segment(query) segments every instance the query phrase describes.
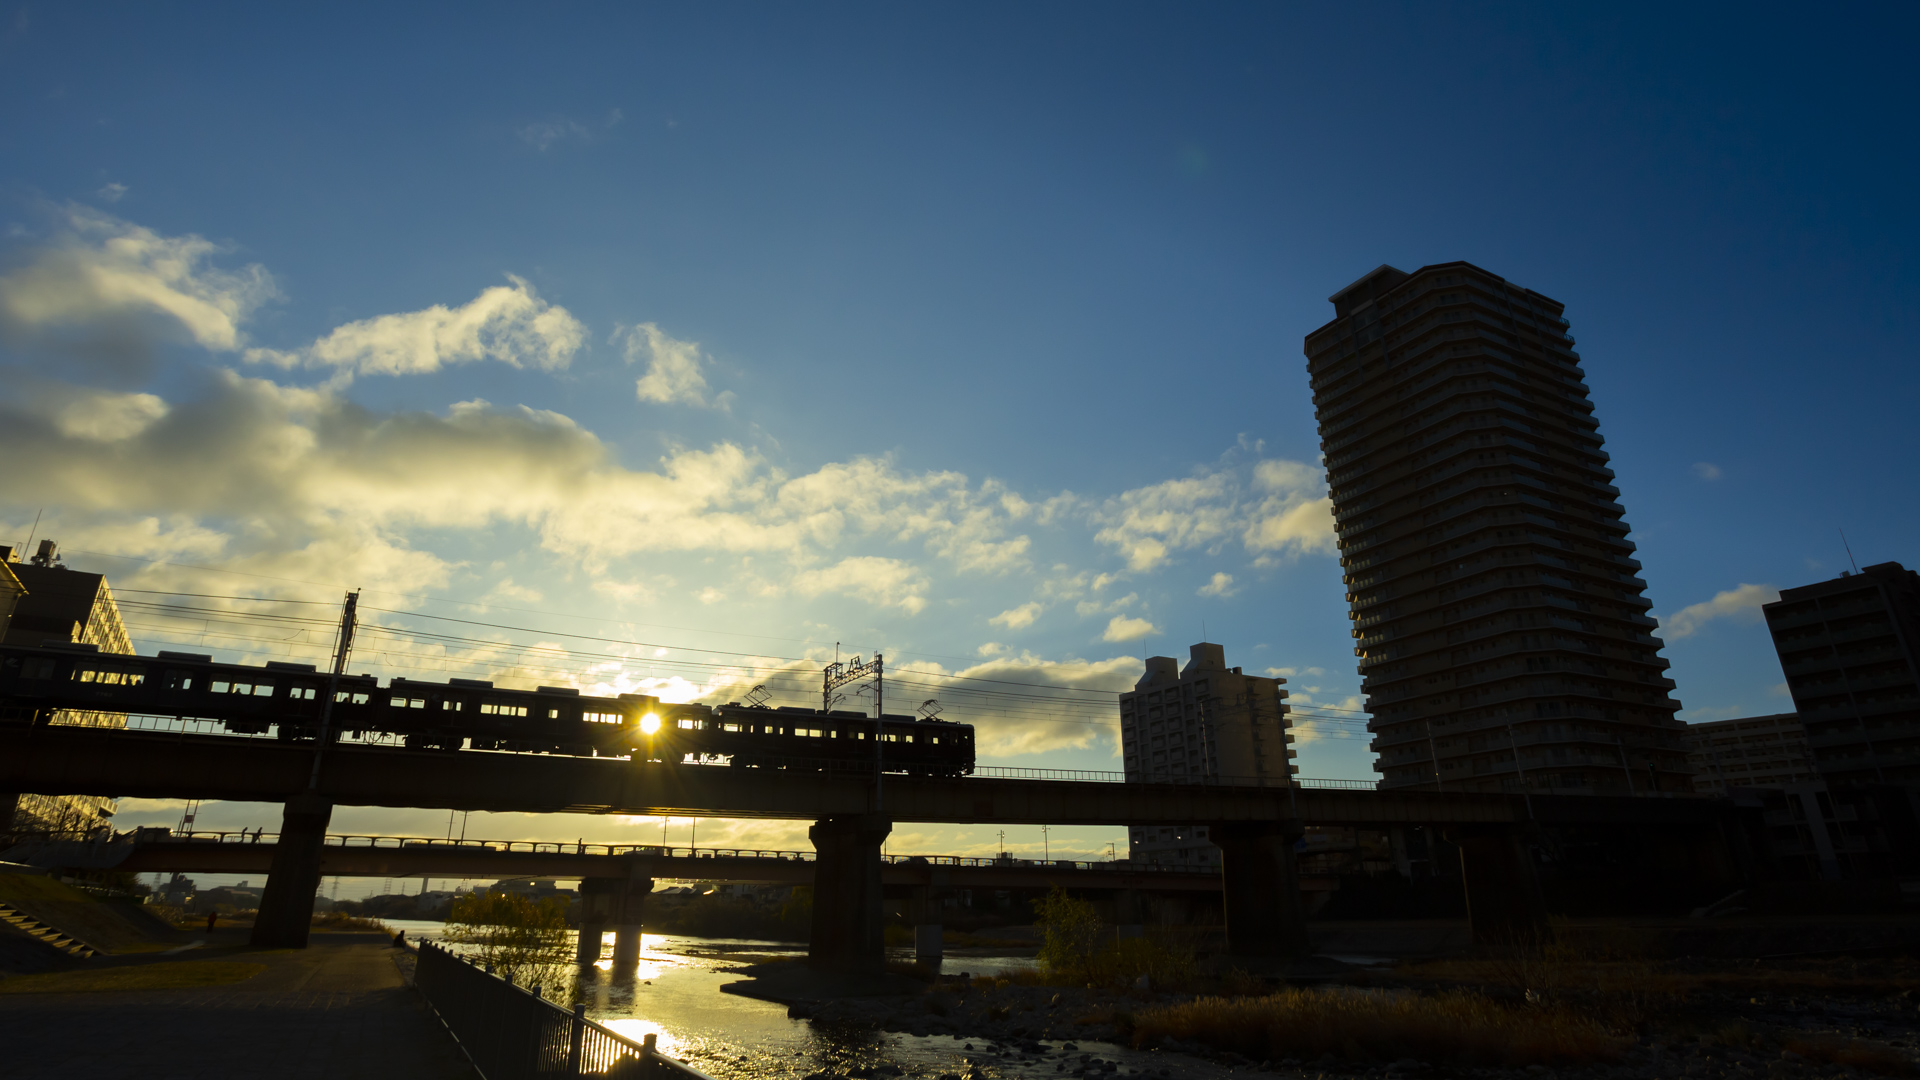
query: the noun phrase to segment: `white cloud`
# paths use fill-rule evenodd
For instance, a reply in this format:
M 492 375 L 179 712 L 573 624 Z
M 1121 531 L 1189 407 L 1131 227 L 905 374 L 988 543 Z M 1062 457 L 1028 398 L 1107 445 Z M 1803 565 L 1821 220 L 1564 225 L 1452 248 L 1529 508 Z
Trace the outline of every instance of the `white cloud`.
M 1140 659 L 1128 656 L 1092 661 L 1076 659 L 1048 660 L 1027 652 L 1017 656 L 1002 654 L 974 666 L 950 672 L 926 660 L 912 663 L 914 682 L 930 686 L 929 695 L 946 699 L 945 689 L 963 692 L 983 680 L 1096 690 L 1117 695 L 1104 709 L 1068 708 L 1054 712 L 1017 707 L 1004 714 L 991 707 L 966 711 L 964 718 L 975 726 L 978 752 L 984 757 L 1005 757 L 1087 747 L 1097 741 L 1117 739 L 1118 718 L 1117 693 L 1131 688 L 1140 673 Z M 1073 705 L 1082 706 L 1094 695 L 1075 694 Z M 950 708 L 946 716 L 960 720 L 960 710 Z
M 61 433 L 71 438 L 103 442 L 111 442 L 136 437 L 167 414 L 168 406 L 160 397 L 144 393 L 92 393 L 77 397 L 54 412 L 54 421 Z
M 96 196 L 106 203 L 117 203 L 128 193 L 129 189 L 127 185 L 115 182 L 110 182 L 98 189 Z
M 910 564 L 896 559 L 873 556 L 856 556 L 847 558 L 828 568 L 804 571 L 794 576 L 792 587 L 802 595 L 811 596 L 832 593 L 850 596 L 878 606 L 898 607 L 909 614 L 917 614 L 928 605 L 923 593 L 930 587 L 926 575 Z
M 122 345 L 152 338 L 181 337 L 213 350 L 235 350 L 243 344 L 242 323 L 259 306 L 278 295 L 271 276 L 257 264 L 226 272 L 210 264 L 223 247 L 194 234 L 171 238 L 87 207 L 71 206 L 61 211 L 55 234 L 20 268 L 0 277 L 0 329 L 13 336 L 39 335 L 79 326 Z
M 288 367 L 299 365 L 329 367 L 365 375 L 401 375 L 430 373 L 449 365 L 492 359 L 514 366 L 553 371 L 566 368 L 585 341 L 585 327 L 564 308 L 542 300 L 525 280 L 509 275 L 510 285 L 489 287 L 463 307 L 451 309 L 439 304 L 417 311 L 385 315 L 341 325 L 306 348 L 293 351 L 250 349 L 245 359 Z
M 1727 618 L 1750 624 L 1759 622 L 1763 616 L 1761 606 L 1779 599 L 1779 591 L 1769 585 L 1741 584 L 1735 589 L 1719 592 L 1710 600 L 1688 606 L 1661 620 L 1668 641 L 1690 637 L 1713 620 Z
M 1217 572 L 1212 575 L 1211 581 L 1197 590 L 1197 595 L 1224 598 L 1234 595 L 1239 591 L 1235 586 L 1233 575 L 1222 572 Z
M 1028 602 L 1017 607 L 1003 611 L 988 620 L 990 624 L 997 625 L 1014 630 L 1022 629 L 1032 625 L 1044 609 L 1040 603 Z
M 566 116 L 557 116 L 523 125 L 515 130 L 516 136 L 523 142 L 543 153 L 556 144 L 571 141 L 585 143 L 592 143 L 620 124 L 624 118 L 623 110 L 616 108 L 610 110 L 605 120 L 598 124 L 583 122 Z
M 1119 615 L 1115 615 L 1109 622 L 1102 636 L 1102 641 L 1117 642 L 1133 641 L 1160 632 L 1160 628 L 1146 619 Z
M 1714 481 L 1721 478 L 1723 474 L 1722 469 L 1717 465 L 1706 462 L 1696 462 L 1691 466 L 1692 470 L 1702 481 Z
M 626 359 L 630 364 L 646 359 L 648 368 L 636 385 L 638 400 L 667 404 L 708 405 L 706 394 L 708 385 L 702 370 L 704 362 L 697 343 L 675 339 L 663 332 L 653 323 L 644 323 L 627 330 L 616 332 L 616 339 L 623 340 Z
M 1236 539 L 1261 567 L 1298 554 L 1331 554 L 1336 551 L 1329 500 L 1321 494 L 1320 471 L 1304 463 L 1266 458 L 1246 467 L 1229 464 L 1189 478 L 1166 481 L 1121 493 L 1093 510 L 1090 517 L 1100 528 L 1095 538 L 1118 549 L 1134 572 L 1153 570 L 1182 550 L 1217 552 Z

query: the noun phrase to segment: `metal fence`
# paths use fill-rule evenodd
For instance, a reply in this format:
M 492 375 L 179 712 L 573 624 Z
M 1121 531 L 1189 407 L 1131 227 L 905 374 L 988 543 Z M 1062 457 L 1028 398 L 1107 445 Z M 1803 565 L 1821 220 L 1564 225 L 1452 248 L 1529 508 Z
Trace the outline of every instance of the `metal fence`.
M 582 1004 L 568 1010 L 540 996 L 538 988 L 523 989 L 430 942 L 419 946 L 415 983 L 485 1080 L 598 1076 L 628 1080 L 713 1080 L 705 1072 L 656 1052 L 653 1034 L 637 1043 L 585 1018 Z

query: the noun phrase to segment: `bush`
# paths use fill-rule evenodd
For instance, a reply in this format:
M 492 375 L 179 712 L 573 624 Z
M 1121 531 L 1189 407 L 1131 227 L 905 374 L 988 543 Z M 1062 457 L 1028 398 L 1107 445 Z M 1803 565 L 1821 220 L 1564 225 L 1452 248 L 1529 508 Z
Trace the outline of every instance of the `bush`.
M 1092 903 L 1070 897 L 1057 885 L 1046 897 L 1034 903 L 1045 938 L 1037 958 L 1046 981 L 1062 985 L 1128 985 L 1145 975 L 1155 988 L 1172 988 L 1191 984 L 1198 968 L 1192 950 L 1142 937 L 1114 939 L 1109 928 L 1103 926 Z
M 566 917 L 567 900 L 558 898 L 536 902 L 526 896 L 500 893 L 474 893 L 454 899 L 444 937 L 448 942 L 468 947 L 472 954 L 499 974 L 522 986 L 558 987 L 569 972 L 575 955 Z
M 1559 1006 L 1515 1008 L 1475 993 L 1455 991 L 1426 997 L 1404 992 L 1332 990 L 1287 990 L 1270 996 L 1247 998 L 1206 997 L 1185 1003 L 1141 1010 L 1134 1015 L 1134 1045 L 1148 1045 L 1166 1038 L 1194 1041 L 1257 1059 L 1316 1058 L 1326 1054 L 1353 1060 L 1388 1061 L 1408 1057 L 1432 1063 L 1514 1066 L 1608 1060 L 1618 1056 L 1627 1043 L 1597 1022 Z

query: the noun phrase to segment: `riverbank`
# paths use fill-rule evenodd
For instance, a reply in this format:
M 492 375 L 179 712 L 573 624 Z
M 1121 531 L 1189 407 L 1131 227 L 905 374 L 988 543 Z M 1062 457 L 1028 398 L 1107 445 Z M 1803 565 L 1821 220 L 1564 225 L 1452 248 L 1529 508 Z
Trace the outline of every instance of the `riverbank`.
M 11 992 L 0 994 L 0 1030 L 7 1031 L 5 1075 L 20 1080 L 142 1077 L 157 1080 L 270 1074 L 282 1080 L 330 1080 L 354 1076 L 403 1076 L 425 1080 L 470 1080 L 475 1074 L 446 1030 L 405 981 L 385 934 L 316 934 L 306 950 L 253 950 L 223 931 L 178 954 L 104 958 L 77 970 L 9 978 Z
M 1228 971 L 1209 988 L 1183 993 L 1042 985 L 1035 977 L 923 981 L 908 992 L 840 996 L 809 988 L 797 965 L 760 965 L 741 971 L 751 979 L 728 990 L 787 1000 L 789 1015 L 831 1029 L 859 1029 L 962 1040 L 970 1068 L 1054 1066 L 1054 1072 L 1081 1077 L 1127 1074 L 1130 1052 L 1293 1076 L 1528 1076 L 1540 1071 L 1595 1080 L 1701 1077 L 1920 1075 L 1920 966 L 1908 955 L 1840 955 L 1791 958 L 1545 959 L 1531 970 L 1509 958 L 1326 969 L 1310 980 L 1260 979 Z

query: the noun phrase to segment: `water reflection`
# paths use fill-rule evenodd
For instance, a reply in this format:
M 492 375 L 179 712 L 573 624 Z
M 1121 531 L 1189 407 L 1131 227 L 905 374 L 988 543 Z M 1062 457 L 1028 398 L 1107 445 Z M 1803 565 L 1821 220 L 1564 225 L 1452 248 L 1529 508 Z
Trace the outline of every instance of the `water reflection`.
M 1225 1077 L 1227 1070 L 1198 1061 L 1102 1044 L 1050 1040 L 1044 1054 L 993 1045 L 982 1039 L 918 1036 L 834 1027 L 789 1019 L 784 1005 L 721 991 L 724 985 L 744 979 L 741 969 L 748 963 L 779 956 L 798 958 L 805 948 L 794 943 L 644 934 L 637 969 L 617 976 L 611 971 L 612 933 L 604 938 L 598 964 L 573 974 L 574 983 L 547 994 L 559 1000 L 584 1002 L 589 1017 L 636 1041 L 652 1033 L 664 1053 L 688 1061 L 721 1080 L 794 1080 L 818 1072 L 883 1076 L 893 1068 L 924 1080 L 976 1070 L 985 1080 L 1056 1080 L 1075 1071 L 1083 1054 L 1115 1064 L 1108 1069 L 1122 1076 L 1169 1076 L 1200 1080 Z M 949 957 L 941 967 L 947 973 L 991 974 L 1032 963 L 1024 957 Z M 441 938 L 443 924 L 405 920 L 387 920 L 419 941 Z

